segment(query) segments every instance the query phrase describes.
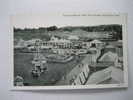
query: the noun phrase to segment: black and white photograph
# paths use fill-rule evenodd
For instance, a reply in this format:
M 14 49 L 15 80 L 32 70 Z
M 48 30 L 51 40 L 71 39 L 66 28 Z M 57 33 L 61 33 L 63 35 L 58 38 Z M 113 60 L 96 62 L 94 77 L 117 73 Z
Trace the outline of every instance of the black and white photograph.
M 127 71 L 127 42 L 126 19 L 126 15 L 122 14 L 86 14 L 64 13 L 62 14 L 26 14 L 14 15 L 11 17 L 12 31 L 12 37 L 13 50 L 12 59 L 13 63 L 12 67 L 12 82 L 13 88 L 26 89 L 30 88 L 43 89 L 71 89 L 97 88 L 126 87 L 128 86 Z

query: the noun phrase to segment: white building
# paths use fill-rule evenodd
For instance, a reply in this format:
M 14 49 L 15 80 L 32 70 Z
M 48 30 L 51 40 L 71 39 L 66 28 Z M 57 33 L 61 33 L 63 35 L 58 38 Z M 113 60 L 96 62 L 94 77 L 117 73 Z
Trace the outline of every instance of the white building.
M 26 41 L 22 39 L 21 38 L 18 42 L 18 44 L 17 42 L 14 46 L 14 48 L 18 49 L 19 48 L 23 48 L 27 46 Z
M 109 51 L 110 52 L 105 53 L 99 60 L 101 62 L 108 62 L 106 63 L 111 62 L 113 62 L 115 66 L 118 66 L 120 64 L 118 62 L 119 58 L 117 54 L 118 53 L 114 53 Z
M 71 43 L 71 41 L 66 39 L 61 39 L 63 38 L 60 39 L 53 36 L 54 37 L 51 37 L 50 41 L 49 41 L 45 44 L 48 46 L 52 46 L 52 48 L 58 48 L 62 49 L 66 47 L 69 47 Z
M 26 45 L 26 47 L 30 50 L 34 50 L 35 48 L 36 43 L 38 42 L 40 44 L 40 48 L 42 44 L 42 40 L 40 39 L 32 39 L 27 41 L 26 42 L 27 47 Z
M 32 39 L 27 41 L 26 40 L 27 45 L 35 45 L 36 42 L 40 42 L 41 44 L 42 40 L 40 39 Z
M 16 76 L 14 82 L 16 86 L 23 86 L 24 84 L 23 85 L 24 80 L 23 77 L 19 76 Z
M 105 44 L 105 43 L 101 41 L 94 39 L 96 40 L 94 40 L 90 42 L 91 46 L 95 46 L 97 48 L 102 48 Z
M 58 41 L 60 39 L 56 38 L 58 37 L 52 36 L 50 40 L 52 42 Z

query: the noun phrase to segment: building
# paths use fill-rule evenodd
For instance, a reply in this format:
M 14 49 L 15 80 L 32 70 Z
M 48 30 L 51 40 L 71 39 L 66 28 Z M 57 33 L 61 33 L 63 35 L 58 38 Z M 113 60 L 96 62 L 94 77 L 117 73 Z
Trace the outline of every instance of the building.
M 119 59 L 118 54 L 117 53 L 109 52 L 111 51 L 108 52 L 104 54 L 103 55 L 99 60 L 99 62 L 110 63 L 114 63 L 115 66 L 118 66 L 119 62 L 118 63 Z
M 26 41 L 22 39 L 21 39 L 16 42 L 18 43 L 15 43 L 14 47 L 15 49 L 19 49 L 27 47 Z
M 25 84 L 23 83 L 24 81 L 23 77 L 19 76 L 16 76 L 15 79 L 15 86 L 23 86 Z
M 26 46 L 27 44 L 26 48 L 27 46 L 28 50 L 35 50 L 35 46 L 37 42 L 40 44 L 41 47 L 42 40 L 40 39 L 32 39 L 27 41 L 26 42 Z
M 41 43 L 43 41 L 40 39 L 35 39 L 37 38 L 26 41 L 26 43 L 28 46 L 33 45 L 35 45 L 36 41 L 37 42 Z
M 105 43 L 99 40 L 95 40 L 97 39 L 94 40 L 90 42 L 91 47 L 95 47 L 100 49 L 103 48 L 103 45 L 104 47 Z
M 60 39 L 53 36 L 52 36 L 50 40 L 51 41 L 45 41 L 41 44 L 43 44 L 43 47 L 47 47 L 45 46 L 52 48 L 58 48 L 62 49 L 67 48 L 71 46 L 71 41 L 66 39 L 61 39 L 63 38 Z
M 103 52 L 104 50 L 104 53 L 107 53 L 109 51 L 115 53 L 116 51 L 116 47 L 112 45 L 108 45 L 104 48 Z
M 82 42 L 82 48 L 89 49 L 91 47 L 91 43 L 89 42 Z
M 52 36 L 50 40 L 52 42 L 58 41 L 60 39 L 56 38 L 58 37 Z

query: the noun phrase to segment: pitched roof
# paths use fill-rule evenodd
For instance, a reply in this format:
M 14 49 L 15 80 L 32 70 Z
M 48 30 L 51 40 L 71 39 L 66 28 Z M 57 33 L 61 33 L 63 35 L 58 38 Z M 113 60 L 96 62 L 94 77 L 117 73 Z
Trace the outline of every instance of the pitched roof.
M 110 62 L 115 61 L 118 57 L 119 56 L 115 53 L 108 51 L 110 52 L 105 53 L 99 60 L 100 61 L 105 61 Z
M 91 41 L 91 43 L 103 43 L 101 41 L 94 39 L 96 40 Z
M 106 48 L 115 48 L 115 46 L 111 45 L 107 45 Z

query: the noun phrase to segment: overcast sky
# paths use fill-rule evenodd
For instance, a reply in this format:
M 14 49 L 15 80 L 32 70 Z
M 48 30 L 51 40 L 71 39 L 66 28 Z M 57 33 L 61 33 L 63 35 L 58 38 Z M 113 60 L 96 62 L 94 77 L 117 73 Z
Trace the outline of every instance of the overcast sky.
M 73 14 L 44 14 L 24 14 L 26 15 L 22 14 L 24 15 L 16 15 L 12 16 L 11 20 L 14 27 L 19 28 L 30 28 L 47 27 L 56 25 L 57 27 L 70 26 L 87 26 L 109 24 L 122 24 L 124 23 L 123 18 L 123 16 L 97 16 L 93 14 L 88 16 L 88 14 L 85 14 L 85 16 L 81 15 L 80 13 L 80 16 L 72 16 L 70 15 L 75 15 Z M 77 15 L 79 15 L 79 14 L 74 14 Z

